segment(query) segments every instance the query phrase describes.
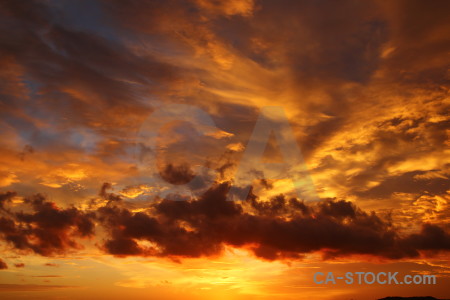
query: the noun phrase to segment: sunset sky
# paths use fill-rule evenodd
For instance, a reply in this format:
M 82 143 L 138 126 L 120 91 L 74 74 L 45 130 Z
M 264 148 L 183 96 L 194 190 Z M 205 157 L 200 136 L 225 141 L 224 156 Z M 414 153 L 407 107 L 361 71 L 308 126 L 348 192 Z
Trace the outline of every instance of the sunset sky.
M 275 0 L 0 0 L 0 299 L 176 299 L 373 300 L 388 296 L 431 296 L 450 299 L 450 17 L 450 1 L 388 0 L 373 1 Z M 437 285 L 315 284 L 313 274 L 332 272 L 340 277 L 347 272 L 393 272 L 437 275 Z M 283 173 L 283 178 L 268 178 L 265 167 L 283 162 L 300 174 L 309 196 L 298 194 L 290 172 Z M 267 106 L 276 106 L 285 114 L 270 116 L 271 125 L 289 124 L 263 137 L 257 123 Z M 288 157 L 280 137 L 288 136 L 291 131 L 299 154 Z M 196 125 L 194 109 L 202 110 L 215 126 Z M 177 107 L 181 120 L 166 120 L 160 116 L 166 107 Z M 231 189 L 250 191 L 245 199 L 227 201 Z M 251 146 L 252 139 L 264 147 L 261 158 Z M 149 149 L 147 137 L 155 136 L 155 149 Z M 236 175 L 244 165 L 248 169 L 242 178 Z M 147 166 L 146 154 L 154 158 L 155 164 Z

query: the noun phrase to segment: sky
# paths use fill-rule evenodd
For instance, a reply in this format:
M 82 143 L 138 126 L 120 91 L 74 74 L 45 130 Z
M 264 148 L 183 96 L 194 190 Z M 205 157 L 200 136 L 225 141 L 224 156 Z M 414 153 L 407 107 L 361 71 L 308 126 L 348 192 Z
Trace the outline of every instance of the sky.
M 156 0 L 149 1 L 91 0 L 1 0 L 0 11 L 0 299 L 196 299 L 273 299 L 370 300 L 390 296 L 429 296 L 450 299 L 450 183 L 450 84 L 450 1 L 396 0 L 392 1 Z M 436 285 L 315 284 L 314 273 L 343 275 L 347 272 L 390 272 L 437 275 Z

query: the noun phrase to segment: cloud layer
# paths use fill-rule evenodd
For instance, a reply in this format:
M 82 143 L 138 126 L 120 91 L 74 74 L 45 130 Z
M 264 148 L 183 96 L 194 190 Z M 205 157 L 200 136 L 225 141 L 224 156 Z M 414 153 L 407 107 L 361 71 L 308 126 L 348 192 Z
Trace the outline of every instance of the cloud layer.
M 60 208 L 40 195 L 25 199 L 23 205 L 29 212 L 14 212 L 6 207 L 10 202 L 11 194 L 2 194 L 3 213 L 0 222 L 0 238 L 14 249 L 24 252 L 30 251 L 45 256 L 52 256 L 82 249 L 80 240 L 93 238 L 96 231 L 98 247 L 106 253 L 118 256 L 153 256 L 174 258 L 211 256 L 220 255 L 225 246 L 247 249 L 258 257 L 268 260 L 283 259 L 301 259 L 306 253 L 321 253 L 324 259 L 352 255 L 368 255 L 388 259 L 414 258 L 450 250 L 450 233 L 438 225 L 424 224 L 419 232 L 408 234 L 400 231 L 387 220 L 374 213 L 365 212 L 348 201 L 331 199 L 308 205 L 295 198 L 287 198 L 281 195 L 264 202 L 252 194 L 247 202 L 239 203 L 225 200 L 230 184 L 224 183 L 215 185 L 200 198 L 186 201 L 161 200 L 151 204 L 144 210 L 136 212 L 121 200 L 104 202 L 95 209 L 81 211 L 74 207 L 65 209 Z M 104 198 L 110 199 L 110 194 Z

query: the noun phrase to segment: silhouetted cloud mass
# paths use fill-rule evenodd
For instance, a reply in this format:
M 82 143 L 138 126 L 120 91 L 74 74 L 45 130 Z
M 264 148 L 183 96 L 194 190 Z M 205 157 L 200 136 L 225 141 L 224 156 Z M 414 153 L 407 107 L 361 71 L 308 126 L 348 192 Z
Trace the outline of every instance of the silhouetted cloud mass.
M 410 258 L 450 250 L 450 235 L 444 228 L 431 224 L 424 224 L 420 232 L 405 235 L 374 212 L 367 213 L 348 201 L 329 199 L 313 204 L 306 204 L 295 198 L 288 199 L 281 194 L 264 203 L 252 194 L 249 202 L 235 202 L 225 200 L 230 184 L 223 183 L 215 185 L 199 198 L 186 201 L 160 200 L 150 204 L 145 211 L 133 212 L 123 201 L 107 202 L 93 211 L 81 211 L 75 208 L 62 209 L 39 194 L 24 200 L 30 212 L 7 212 L 0 219 L 0 237 L 18 250 L 30 250 L 40 255 L 49 256 L 82 248 L 80 240 L 93 237 L 95 232 L 94 223 L 107 234 L 100 237 L 103 241 L 100 247 L 106 253 L 118 256 L 128 256 L 133 255 L 170 257 L 175 258 L 219 255 L 225 246 L 248 249 L 261 259 L 300 259 L 304 253 L 318 252 L 323 254 L 324 259 L 350 255 L 370 255 L 390 259 Z

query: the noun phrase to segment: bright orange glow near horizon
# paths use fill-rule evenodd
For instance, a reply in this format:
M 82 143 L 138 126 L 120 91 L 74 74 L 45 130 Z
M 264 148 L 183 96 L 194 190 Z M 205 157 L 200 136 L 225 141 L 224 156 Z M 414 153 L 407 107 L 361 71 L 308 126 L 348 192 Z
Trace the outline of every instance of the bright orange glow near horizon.
M 0 299 L 176 299 L 373 300 L 388 297 L 430 296 L 450 300 L 450 167 L 450 25 L 448 1 L 395 0 L 391 1 L 159 0 L 128 1 L 114 0 L 1 0 L 0 11 Z M 398 282 L 370 282 L 371 276 L 397 273 Z M 434 274 L 437 284 L 407 284 L 405 275 L 421 281 Z M 369 276 L 357 283 L 360 271 Z M 351 273 L 355 281 L 345 282 Z

